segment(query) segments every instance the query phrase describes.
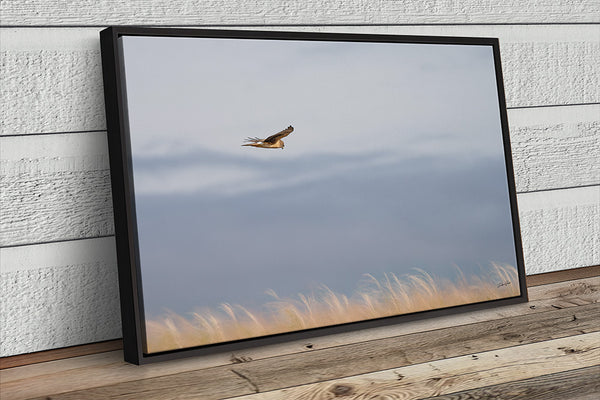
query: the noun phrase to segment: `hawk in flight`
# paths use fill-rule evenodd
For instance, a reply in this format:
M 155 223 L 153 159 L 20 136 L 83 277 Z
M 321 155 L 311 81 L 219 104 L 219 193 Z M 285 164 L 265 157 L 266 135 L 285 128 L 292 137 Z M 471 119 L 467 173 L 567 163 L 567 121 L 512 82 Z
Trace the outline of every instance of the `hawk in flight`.
M 270 136 L 265 139 L 260 139 L 256 137 L 252 138 L 247 138 L 242 146 L 249 146 L 265 148 L 284 148 L 284 143 L 281 139 L 287 136 L 295 129 L 291 125 L 285 129 L 275 134 Z

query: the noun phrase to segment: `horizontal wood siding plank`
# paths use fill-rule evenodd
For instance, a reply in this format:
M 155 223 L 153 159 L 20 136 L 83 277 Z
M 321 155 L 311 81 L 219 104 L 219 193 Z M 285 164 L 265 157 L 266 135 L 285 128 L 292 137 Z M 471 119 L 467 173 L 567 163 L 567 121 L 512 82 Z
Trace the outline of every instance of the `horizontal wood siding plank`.
M 596 388 L 598 383 L 590 384 L 591 372 L 600 372 L 599 367 L 590 367 L 596 363 L 592 360 L 600 354 L 599 344 L 593 342 L 600 339 L 598 332 L 585 335 L 582 335 L 469 355 L 387 370 L 280 390 L 238 397 L 234 400 L 321 399 L 333 398 L 335 394 L 344 394 L 343 399 L 390 399 L 415 400 L 430 396 L 430 399 L 494 399 L 525 398 L 529 394 L 533 394 L 549 383 L 548 377 L 552 375 L 556 379 L 565 378 L 567 385 L 560 384 L 553 390 L 565 395 L 572 394 L 575 382 L 583 388 Z M 533 384 L 531 392 L 523 391 L 525 381 Z M 577 369 L 581 379 L 574 379 L 572 369 Z M 519 396 L 511 396 L 513 383 Z M 571 396 L 552 397 L 563 400 Z M 581 367 L 587 367 L 584 373 Z
M 2 320 L 0 327 L 0 334 L 2 341 L 0 348 L 0 357 L 100 341 L 121 338 L 118 286 L 116 262 L 97 262 L 77 263 L 64 265 L 47 265 L 42 268 L 4 271 L 0 275 L 0 313 Z
M 332 348 L 241 363 L 234 366 L 224 366 L 137 380 L 53 396 L 52 399 L 104 399 L 118 396 L 120 400 L 144 398 L 202 398 L 207 400 L 262 392 L 387 369 L 473 354 L 473 349 L 483 352 L 599 331 L 600 321 L 600 305 L 594 304 L 536 314 L 533 318 L 529 316 L 510 317 L 501 320 L 478 323 L 370 341 Z M 234 383 L 242 376 L 247 384 L 243 388 Z
M 261 347 L 250 348 L 234 353 L 220 353 L 133 368 L 124 363 L 122 351 L 99 354 L 78 358 L 74 368 L 73 360 L 61 360 L 48 364 L 42 364 L 0 371 L 0 376 L 3 384 L 0 388 L 11 388 L 21 387 L 22 397 L 26 398 L 43 395 L 47 387 L 56 387 L 55 393 L 77 390 L 92 386 L 104 386 L 132 380 L 167 375 L 225 365 L 234 365 L 244 362 L 307 352 L 389 337 L 398 336 L 468 324 L 495 320 L 522 315 L 527 315 L 533 318 L 536 314 L 563 308 L 574 309 L 582 305 L 597 303 L 600 299 L 600 278 L 595 277 L 571 282 L 546 285 L 529 289 L 530 302 L 454 315 L 419 320 L 406 323 L 296 341 Z M 29 379 L 41 382 L 38 386 L 23 385 L 23 381 Z M 14 248 L 9 251 L 23 254 L 23 250 Z M 104 308 L 105 313 L 118 313 L 118 311 Z M 58 252 L 60 244 L 53 244 L 54 250 Z M 18 254 L 13 254 L 10 258 L 19 259 Z M 70 379 L 62 379 L 63 374 Z
M 521 192 L 600 184 L 600 134 L 600 104 L 594 105 L 509 110 L 508 114 L 513 162 L 517 191 Z
M 0 236 L 0 246 L 6 246 L 105 236 L 114 234 L 109 171 L 76 171 L 53 174 L 38 173 L 35 177 L 29 176 L 24 180 L 15 180 L 4 184 L 2 196 L 3 208 L 0 218 L 2 229 Z
M 211 25 L 248 24 L 260 25 L 279 24 L 406 24 L 429 23 L 433 24 L 454 23 L 541 23 L 598 22 L 600 10 L 598 3 L 592 0 L 577 1 L 561 0 L 531 0 L 525 5 L 516 1 L 498 2 L 491 0 L 472 0 L 459 2 L 444 0 L 437 0 L 428 2 L 412 1 L 393 2 L 352 0 L 343 2 L 332 0 L 310 0 L 299 2 L 291 0 L 272 2 L 253 0 L 216 0 L 208 1 L 176 0 L 168 2 L 157 0 L 147 0 L 128 2 L 117 8 L 109 1 L 80 0 L 65 7 L 58 7 L 53 3 L 42 0 L 12 0 L 3 5 L 3 25 L 58 25 L 159 24 Z
M 0 135 L 93 130 L 105 129 L 98 28 L 64 29 L 24 29 L 2 28 L 0 32 L 3 38 L 1 46 L 1 62 L 3 73 L 0 77 L 0 95 L 10 99 L 0 111 Z M 364 33 L 484 36 L 500 37 L 507 103 L 509 107 L 591 103 L 600 103 L 600 25 L 547 27 L 529 26 L 500 26 L 496 27 L 462 26 L 434 27 L 349 27 L 341 28 L 325 27 L 295 28 L 291 30 L 350 32 Z
M 600 249 L 598 245 L 600 241 L 600 185 L 596 186 L 528 193 L 518 195 L 518 203 L 525 264 L 526 272 L 530 274 L 549 272 L 555 265 L 561 265 L 561 269 L 565 269 L 596 265 L 600 265 Z
M 0 114 L 2 120 L 0 130 L 1 134 L 50 132 L 57 131 L 63 132 L 105 129 L 106 124 L 105 119 L 101 65 L 98 51 L 83 51 L 76 53 L 66 53 L 58 51 L 41 50 L 24 52 L 17 54 L 4 52 L 0 55 L 3 73 L 0 79 L 1 86 L 0 91 L 3 98 L 10 98 L 10 101 L 5 103 Z
M 600 264 L 598 243 L 599 239 L 600 204 L 591 204 L 572 207 L 520 212 L 521 230 L 526 272 L 531 274 L 596 265 Z
M 115 238 L 113 236 L 109 237 L 77 240 L 22 246 L 0 248 L 0 255 L 2 258 L 2 263 L 0 267 L 0 272 L 4 273 L 17 271 L 34 270 L 50 267 L 59 267 L 73 265 L 99 264 L 108 269 L 114 268 L 110 266 L 116 265 L 116 257 Z
M 1 183 L 0 200 L 3 206 L 0 212 L 0 246 L 5 246 L 70 239 L 76 239 L 110 235 L 114 233 L 112 201 L 106 132 L 0 138 L 0 165 Z

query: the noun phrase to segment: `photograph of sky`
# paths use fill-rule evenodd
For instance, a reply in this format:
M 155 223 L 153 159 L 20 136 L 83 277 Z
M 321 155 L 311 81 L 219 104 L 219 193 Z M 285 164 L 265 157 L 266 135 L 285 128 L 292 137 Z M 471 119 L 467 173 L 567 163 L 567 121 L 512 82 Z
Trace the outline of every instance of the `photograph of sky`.
M 238 304 L 255 311 L 272 299 L 272 291 L 285 298 L 313 292 L 322 286 L 350 297 L 366 274 L 379 278 L 389 273 L 401 276 L 417 269 L 444 279 L 455 279 L 457 267 L 467 276 L 486 273 L 492 263 L 515 266 L 516 262 L 492 46 L 433 44 L 335 42 L 125 36 L 119 39 L 123 58 L 128 119 L 132 153 L 144 305 L 147 320 L 171 311 L 182 316 L 202 308 L 216 309 L 224 304 Z M 286 147 L 244 146 L 247 137 L 264 139 L 293 126 L 282 140 Z

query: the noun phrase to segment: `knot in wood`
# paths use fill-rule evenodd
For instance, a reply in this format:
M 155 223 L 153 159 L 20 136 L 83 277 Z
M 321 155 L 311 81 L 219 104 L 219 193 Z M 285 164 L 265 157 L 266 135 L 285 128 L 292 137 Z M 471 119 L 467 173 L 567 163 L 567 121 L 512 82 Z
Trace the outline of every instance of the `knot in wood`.
M 353 390 L 352 386 L 339 384 L 334 386 L 330 389 L 330 392 L 336 396 L 342 396 L 349 395 L 353 394 Z

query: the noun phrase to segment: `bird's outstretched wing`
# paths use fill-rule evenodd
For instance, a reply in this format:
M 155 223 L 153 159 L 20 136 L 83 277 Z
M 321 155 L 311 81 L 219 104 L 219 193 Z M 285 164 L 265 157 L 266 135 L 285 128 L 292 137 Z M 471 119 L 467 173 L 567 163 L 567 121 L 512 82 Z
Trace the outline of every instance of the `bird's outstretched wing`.
M 293 126 L 290 125 L 289 127 L 275 134 L 270 136 L 263 140 L 264 143 L 275 143 L 279 140 L 287 136 L 294 130 Z

